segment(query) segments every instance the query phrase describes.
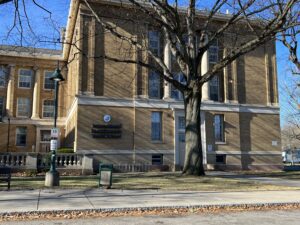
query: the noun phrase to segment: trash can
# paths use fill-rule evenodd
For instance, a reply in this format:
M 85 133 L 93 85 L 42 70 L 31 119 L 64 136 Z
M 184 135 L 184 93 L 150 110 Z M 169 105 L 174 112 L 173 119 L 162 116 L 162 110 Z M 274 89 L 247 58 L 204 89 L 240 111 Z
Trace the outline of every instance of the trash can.
M 111 188 L 112 184 L 112 176 L 113 164 L 104 164 L 100 163 L 99 166 L 99 187 L 102 187 Z

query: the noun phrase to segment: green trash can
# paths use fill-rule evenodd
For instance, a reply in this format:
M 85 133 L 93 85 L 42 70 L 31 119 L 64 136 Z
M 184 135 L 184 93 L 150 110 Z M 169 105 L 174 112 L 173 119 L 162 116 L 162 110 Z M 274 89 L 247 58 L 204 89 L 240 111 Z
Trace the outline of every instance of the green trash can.
M 113 164 L 106 164 L 100 163 L 99 166 L 99 187 L 102 187 L 111 188 L 112 184 L 112 178 Z

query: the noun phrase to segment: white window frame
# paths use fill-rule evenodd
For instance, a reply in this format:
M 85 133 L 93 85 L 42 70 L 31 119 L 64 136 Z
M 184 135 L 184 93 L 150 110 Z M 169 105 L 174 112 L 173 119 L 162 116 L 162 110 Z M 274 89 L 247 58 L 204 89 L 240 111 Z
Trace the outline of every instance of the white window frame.
M 171 84 L 171 98 L 177 100 L 183 100 L 183 94 L 178 90 L 174 87 L 175 86 Z M 179 73 L 174 75 L 174 79 L 181 83 L 182 84 L 186 84 L 186 81 L 184 75 L 181 73 Z
M 152 111 L 151 114 L 151 140 L 155 142 L 161 142 L 163 138 L 162 117 L 162 112 L 158 111 Z M 158 135 L 154 134 L 154 124 L 159 124 L 159 131 L 158 129 L 159 134 Z M 157 119 L 158 118 L 154 118 L 155 113 L 157 115 L 159 115 L 158 120 L 160 121 L 153 121 Z M 155 137 L 160 136 L 157 138 Z
M 30 105 L 30 100 L 29 98 L 25 98 L 21 97 L 22 98 L 17 98 L 17 117 L 19 117 L 28 118 L 30 115 L 30 107 L 31 103 Z M 19 101 L 21 101 L 22 100 L 26 100 L 27 102 L 27 104 L 23 102 L 22 105 L 23 107 L 23 104 L 26 108 L 27 106 L 27 115 L 20 115 L 20 106 Z
M 33 72 L 31 69 L 22 69 L 24 68 L 18 70 L 18 88 L 27 89 L 31 89 L 32 86 Z M 26 87 L 20 86 L 22 76 L 23 77 L 28 77 L 28 75 L 21 75 L 21 71 L 29 71 L 31 72 L 30 79 L 29 87 Z M 22 81 L 22 83 L 26 83 L 24 82 Z M 26 82 L 28 82 L 27 80 Z
M 153 71 L 150 71 L 148 77 L 148 94 L 149 98 L 156 99 L 160 99 L 161 97 L 161 80 L 160 75 Z M 158 88 L 157 93 L 156 91 L 157 96 L 152 96 L 150 95 L 152 87 L 153 89 L 155 84 L 156 86 L 157 84 Z M 151 77 L 156 77 L 156 79 L 153 79 L 151 83 L 150 80 L 151 82 Z
M 16 142 L 16 146 L 21 147 L 26 147 L 27 143 L 27 127 L 16 127 L 16 140 L 15 138 Z M 25 135 L 25 144 L 18 144 L 18 136 L 21 135 Z M 20 131 L 19 133 L 20 129 L 24 129 L 25 131 L 24 133 L 20 133 Z
M 55 108 L 54 104 L 55 104 L 54 100 L 50 99 L 46 99 L 44 100 L 43 101 L 42 117 L 45 118 L 52 118 L 54 117 L 54 106 Z M 45 116 L 45 113 L 50 113 L 50 109 L 49 111 L 48 108 L 50 108 L 50 105 L 45 105 L 46 100 L 47 101 L 52 101 L 53 105 L 52 106 L 52 113 L 53 115 L 51 116 Z M 46 107 L 48 111 L 44 110 L 46 109 Z
M 160 32 L 156 30 L 149 30 L 148 33 L 148 45 L 149 51 L 150 49 L 152 53 L 157 56 L 160 56 Z M 150 43 L 156 43 L 156 46 L 154 46 Z
M 40 130 L 40 143 L 50 143 L 51 137 L 51 130 L 46 129 L 48 130 L 44 129 L 42 130 Z M 43 132 L 48 132 L 49 134 L 49 139 L 47 140 L 43 140 Z
M 49 80 L 49 78 L 46 78 L 46 74 L 51 74 L 52 77 L 52 74 L 55 72 L 53 71 L 47 71 L 49 70 L 45 71 L 44 72 L 43 87 L 44 90 L 54 90 L 55 86 L 54 88 L 54 81 L 52 81 L 53 83 L 53 88 L 46 88 L 46 80 Z
M 225 118 L 224 114 L 215 114 L 214 117 L 214 136 L 215 142 L 216 144 L 220 143 L 223 144 L 221 143 L 226 143 L 225 138 Z M 216 118 L 219 117 L 220 119 L 220 124 L 217 124 L 216 122 Z M 217 133 L 217 129 L 220 129 L 219 134 L 219 136 Z M 218 139 L 217 135 L 218 136 L 220 137 Z
M 5 88 L 6 84 L 6 81 L 8 73 L 8 68 L 5 66 L 4 65 L 0 65 L 0 88 Z

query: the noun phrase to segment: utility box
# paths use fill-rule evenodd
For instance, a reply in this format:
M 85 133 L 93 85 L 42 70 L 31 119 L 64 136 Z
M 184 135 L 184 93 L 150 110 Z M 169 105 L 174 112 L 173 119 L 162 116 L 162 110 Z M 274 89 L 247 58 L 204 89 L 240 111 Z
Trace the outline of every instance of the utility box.
M 102 187 L 111 188 L 112 184 L 112 177 L 113 165 L 111 164 L 104 164 L 100 163 L 99 166 L 99 187 Z

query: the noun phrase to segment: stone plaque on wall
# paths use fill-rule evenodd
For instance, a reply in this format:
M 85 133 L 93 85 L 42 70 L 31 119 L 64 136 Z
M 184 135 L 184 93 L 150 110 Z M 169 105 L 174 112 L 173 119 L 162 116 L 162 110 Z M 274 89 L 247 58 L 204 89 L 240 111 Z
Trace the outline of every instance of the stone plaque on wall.
M 91 131 L 93 139 L 94 138 L 121 138 L 122 134 L 122 125 L 120 124 L 93 124 Z

